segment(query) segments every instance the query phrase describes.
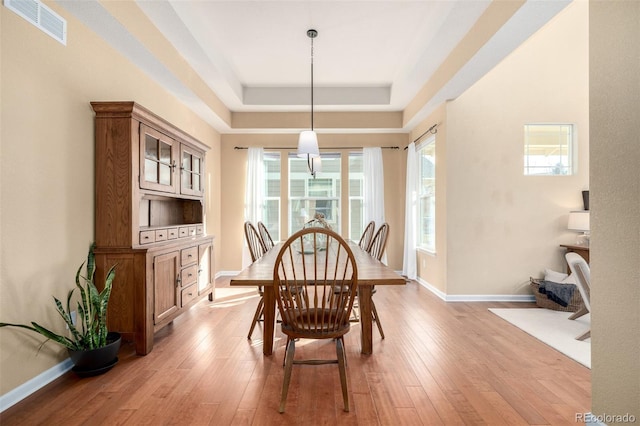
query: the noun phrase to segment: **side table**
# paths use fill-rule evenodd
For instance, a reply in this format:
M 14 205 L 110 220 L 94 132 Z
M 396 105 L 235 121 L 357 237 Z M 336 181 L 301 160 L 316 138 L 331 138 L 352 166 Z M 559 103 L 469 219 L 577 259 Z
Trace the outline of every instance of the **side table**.
M 562 244 L 559 246 L 565 248 L 567 253 L 570 252 L 574 252 L 578 254 L 585 259 L 588 264 L 590 260 L 589 257 L 589 246 L 587 245 L 576 245 Z M 571 273 L 568 264 L 567 265 L 567 273 L 569 274 Z

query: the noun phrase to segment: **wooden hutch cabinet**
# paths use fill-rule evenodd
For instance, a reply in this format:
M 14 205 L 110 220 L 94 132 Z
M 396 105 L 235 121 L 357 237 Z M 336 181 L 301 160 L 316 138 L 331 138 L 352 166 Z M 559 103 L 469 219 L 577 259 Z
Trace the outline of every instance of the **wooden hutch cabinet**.
M 154 333 L 171 322 L 206 294 L 213 301 L 214 283 L 214 261 L 213 236 L 207 236 L 204 224 L 204 189 L 205 153 L 208 147 L 136 103 L 132 102 L 92 102 L 95 118 L 96 215 L 95 222 L 96 283 L 104 282 L 104 275 L 113 264 L 117 265 L 108 314 L 109 330 L 120 332 L 125 340 L 134 340 L 137 354 L 145 355 L 152 350 Z

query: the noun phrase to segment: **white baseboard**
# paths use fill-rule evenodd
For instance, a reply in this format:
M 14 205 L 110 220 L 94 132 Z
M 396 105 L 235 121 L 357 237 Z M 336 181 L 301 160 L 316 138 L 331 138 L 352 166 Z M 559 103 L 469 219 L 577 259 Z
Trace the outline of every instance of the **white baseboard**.
M 535 302 L 535 295 L 502 295 L 498 294 L 476 295 L 449 295 L 443 292 L 426 281 L 419 277 L 415 280 L 424 287 L 446 302 Z
M 446 294 L 426 281 L 420 277 L 417 277 L 416 280 L 419 284 L 425 288 L 433 293 L 441 299 L 446 301 Z
M 0 397 L 0 412 L 4 411 L 58 378 L 73 368 L 73 363 L 69 357 L 67 359 L 42 373 Z

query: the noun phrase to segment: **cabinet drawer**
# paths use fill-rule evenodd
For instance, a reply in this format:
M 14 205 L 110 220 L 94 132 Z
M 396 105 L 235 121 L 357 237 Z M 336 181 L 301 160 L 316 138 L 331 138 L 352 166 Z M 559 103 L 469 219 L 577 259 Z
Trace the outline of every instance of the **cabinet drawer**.
M 197 225 L 196 228 L 196 234 L 198 235 L 202 235 L 204 232 L 204 226 L 202 225 Z
M 140 234 L 140 244 L 145 244 L 154 243 L 155 241 L 155 236 L 156 232 L 154 231 L 141 231 Z
M 178 230 L 179 234 L 179 238 L 187 237 L 189 235 L 188 228 L 189 227 L 180 227 Z
M 181 266 L 185 266 L 196 262 L 197 261 L 198 247 L 196 246 L 190 248 L 181 250 Z
M 196 286 L 195 284 L 183 289 L 181 292 L 181 307 L 185 306 L 186 305 L 193 300 L 198 296 L 197 285 Z
M 167 230 L 167 238 L 168 240 L 177 239 L 178 237 L 178 228 L 170 228 L 168 229 Z
M 182 287 L 186 287 L 197 282 L 198 269 L 197 264 L 189 267 L 182 269 L 181 274 L 181 283 Z
M 166 241 L 167 239 L 167 230 L 165 229 L 161 229 L 163 230 L 156 230 L 155 233 L 155 241 L 157 242 L 162 241 Z
M 195 236 L 196 234 L 196 226 L 189 226 L 188 228 L 188 232 L 189 236 Z

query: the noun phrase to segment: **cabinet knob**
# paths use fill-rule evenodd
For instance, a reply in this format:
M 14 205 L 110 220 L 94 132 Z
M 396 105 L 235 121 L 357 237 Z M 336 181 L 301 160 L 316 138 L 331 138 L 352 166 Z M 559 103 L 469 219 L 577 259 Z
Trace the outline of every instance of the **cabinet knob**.
M 181 277 L 179 276 L 177 276 L 176 283 L 176 287 L 180 286 L 181 284 Z

